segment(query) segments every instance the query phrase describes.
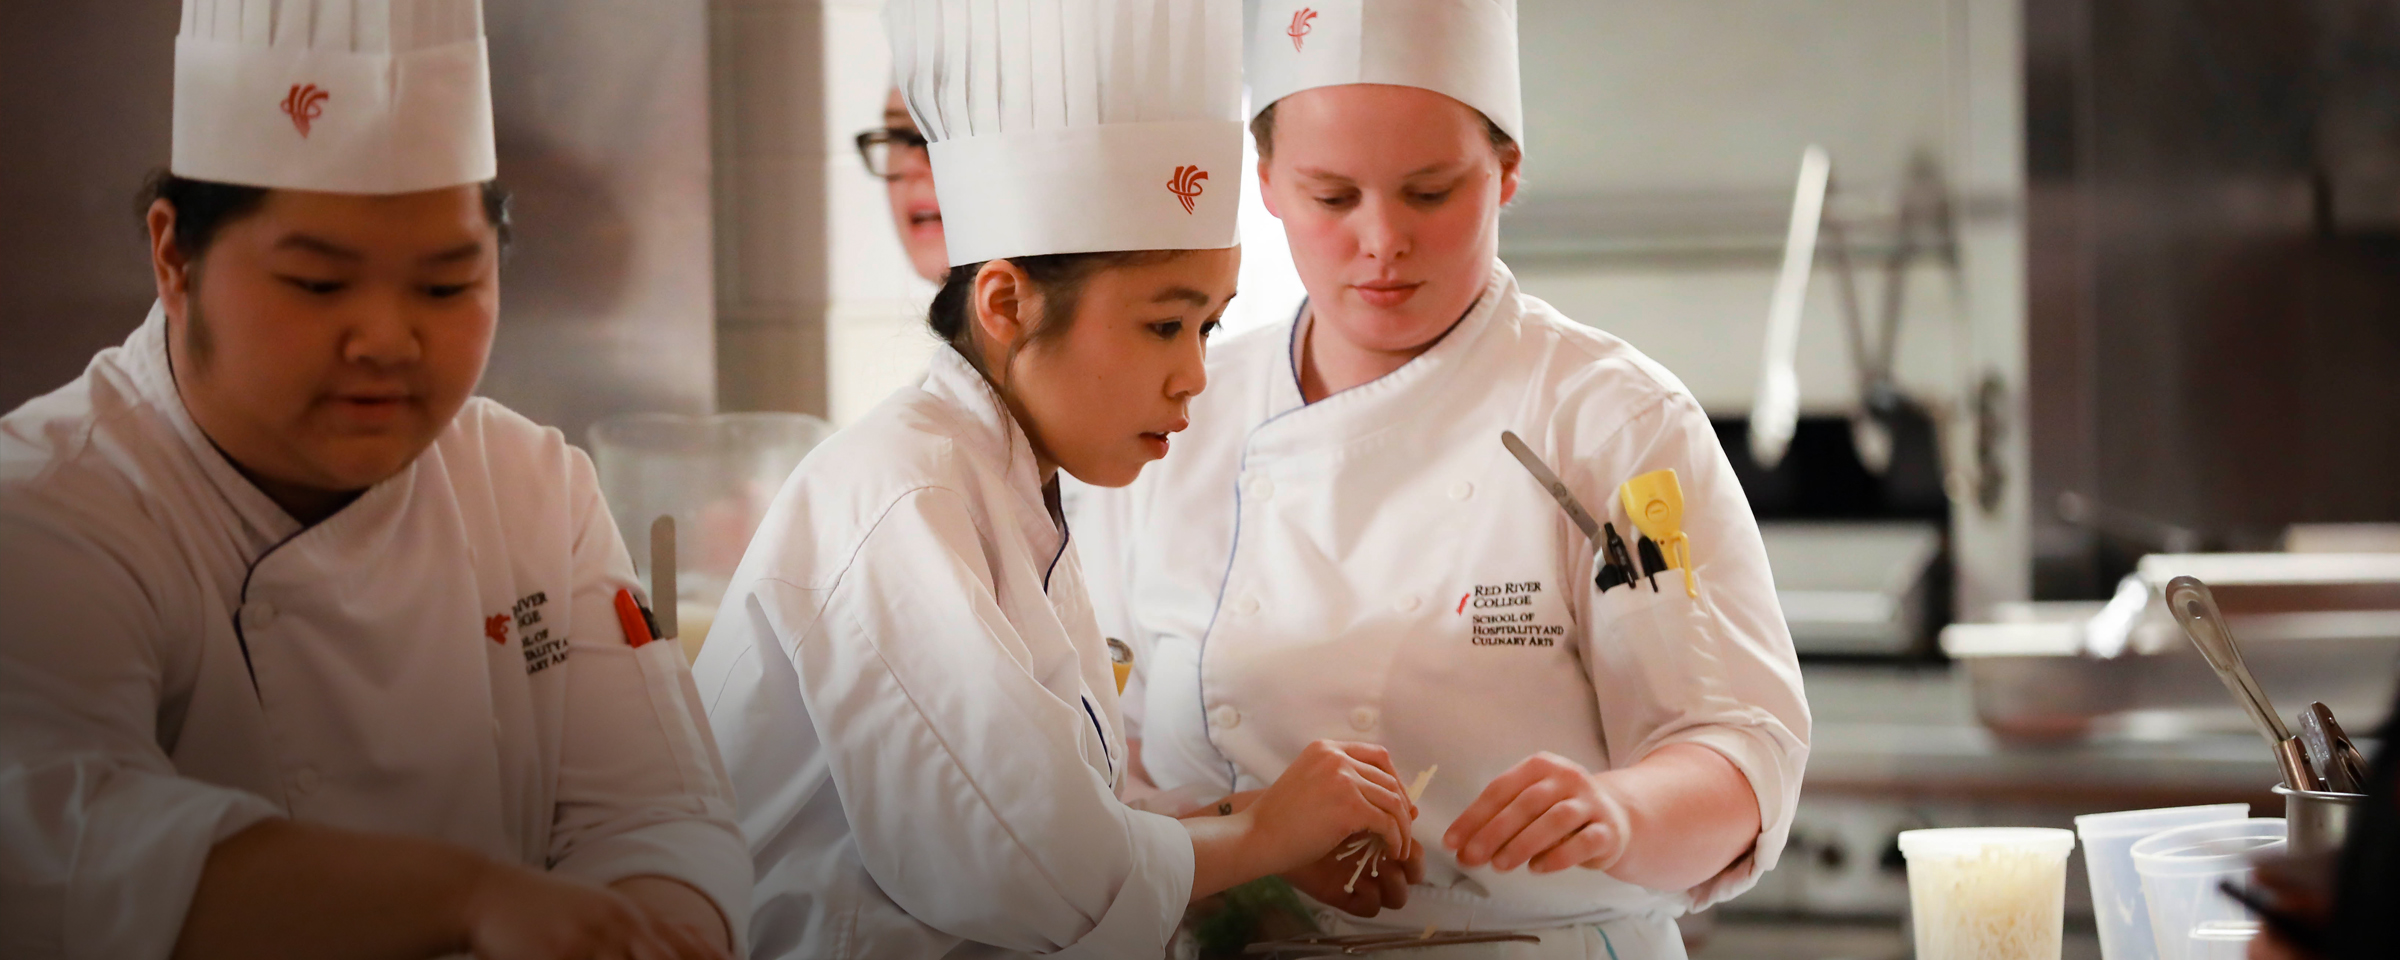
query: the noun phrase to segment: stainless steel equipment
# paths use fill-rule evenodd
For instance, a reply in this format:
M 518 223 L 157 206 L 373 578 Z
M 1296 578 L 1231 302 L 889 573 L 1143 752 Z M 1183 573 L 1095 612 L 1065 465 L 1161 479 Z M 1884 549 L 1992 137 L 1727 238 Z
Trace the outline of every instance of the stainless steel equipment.
M 2300 790 L 2315 790 L 2322 786 L 2308 764 L 2304 750 L 2277 713 L 2244 662 L 2238 646 L 2205 584 L 2187 575 L 2169 582 L 2165 597 L 2166 606 L 2272 748 L 2286 786 Z
M 2295 854 L 2322 854 L 2338 850 L 2346 836 L 2350 820 L 2358 804 L 2365 799 L 2365 794 L 2310 790 L 2294 790 L 2278 784 L 2272 791 L 2284 800 L 2290 847 Z
M 2364 758 L 2343 730 L 2329 708 L 2321 702 L 2313 702 L 2301 714 L 2299 736 L 2310 764 L 2328 792 L 2345 793 L 2361 792 L 2367 777 L 2367 767 Z
M 1935 565 L 1942 548 L 1941 528 L 1932 521 L 1891 520 L 1830 522 L 1764 521 L 1758 526 L 1774 577 L 1778 598 L 1796 649 L 1804 655 L 1904 655 L 1923 651 L 1935 625 Z

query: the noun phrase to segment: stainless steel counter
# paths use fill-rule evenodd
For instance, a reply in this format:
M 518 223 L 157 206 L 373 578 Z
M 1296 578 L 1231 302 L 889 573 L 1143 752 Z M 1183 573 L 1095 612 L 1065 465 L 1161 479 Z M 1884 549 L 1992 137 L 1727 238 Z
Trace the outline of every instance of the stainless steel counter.
M 1860 924 L 1857 936 L 1894 938 L 1907 904 L 1905 873 L 1895 843 L 1901 830 L 1930 827 L 2029 826 L 2072 828 L 2072 817 L 2085 813 L 2216 802 L 2248 802 L 2258 815 L 2276 816 L 2282 807 L 2268 791 L 2278 775 L 2265 746 L 2255 735 L 2211 731 L 2165 716 L 2134 715 L 2102 726 L 2088 739 L 2062 744 L 2022 744 L 2001 739 L 1977 723 L 1962 677 L 1949 668 L 1810 664 L 1802 668 L 1815 723 L 1810 760 L 1792 833 L 1779 865 L 1753 890 L 1722 908 L 1727 924 L 1754 933 L 1799 916 L 1821 924 L 1814 932 L 1845 942 L 1848 935 L 1820 927 L 1828 919 Z M 2088 889 L 2079 855 L 2069 860 L 2068 911 L 2088 925 Z M 1825 956 L 1878 954 L 1828 946 Z
M 1839 795 L 1904 801 L 1953 800 L 2020 803 L 2075 808 L 2076 813 L 2147 806 L 2247 800 L 2265 811 L 2276 807 L 2269 790 L 2278 775 L 2267 749 L 2256 735 L 2194 729 L 2170 713 L 2134 714 L 2102 726 L 2088 739 L 2062 744 L 2013 743 L 1977 724 L 1963 681 L 1948 668 L 1810 665 L 1802 670 L 1815 722 L 1804 792 L 1809 796 Z

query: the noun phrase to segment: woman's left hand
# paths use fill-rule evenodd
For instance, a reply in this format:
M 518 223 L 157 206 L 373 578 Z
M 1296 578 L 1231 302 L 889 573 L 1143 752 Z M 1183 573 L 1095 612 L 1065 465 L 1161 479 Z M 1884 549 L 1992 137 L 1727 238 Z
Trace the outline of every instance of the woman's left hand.
M 1466 868 L 1488 864 L 1502 872 L 1530 864 L 1534 873 L 1550 873 L 1576 866 L 1605 870 L 1614 864 L 1626 850 L 1630 820 L 1628 808 L 1603 782 L 1577 763 L 1545 751 L 1529 757 L 1495 778 L 1445 832 L 1442 842 Z

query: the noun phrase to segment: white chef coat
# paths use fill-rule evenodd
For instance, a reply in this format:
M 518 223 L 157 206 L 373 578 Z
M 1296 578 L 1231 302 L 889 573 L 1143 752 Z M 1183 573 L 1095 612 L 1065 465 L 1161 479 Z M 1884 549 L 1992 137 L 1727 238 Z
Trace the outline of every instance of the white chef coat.
M 643 874 L 671 877 L 701 889 L 741 931 L 751 885 L 726 784 L 674 642 L 631 647 L 612 610 L 615 592 L 635 582 L 587 458 L 560 437 L 488 400 L 473 399 L 418 460 L 321 523 L 304 528 L 241 476 L 188 417 L 169 371 L 162 313 L 157 308 L 124 345 L 99 353 L 81 378 L 0 418 L 0 748 L 0 954 L 15 958 L 164 958 L 172 948 L 212 845 L 268 817 L 450 841 L 492 857 L 601 883 Z
M 1126 760 L 1112 665 L 1094 622 L 1079 570 L 1025 437 L 984 379 L 952 349 L 939 349 L 920 385 L 905 387 L 811 453 L 780 492 L 736 573 L 695 669 L 736 790 L 759 881 L 752 933 L 758 958 L 981 957 L 1014 952 L 1109 958 L 1160 957 L 1188 901 L 1195 863 L 1188 833 L 1173 819 L 1128 808 L 1115 794 Z
M 1433 348 L 1385 377 L 1304 405 L 1295 371 L 1295 321 L 1214 344 L 1209 379 L 1171 453 L 1126 490 L 1078 490 L 1076 520 L 1105 633 L 1135 645 L 1139 691 L 1127 689 L 1145 768 L 1162 789 L 1253 790 L 1278 776 L 1303 746 L 1323 737 L 1385 744 L 1405 779 L 1439 763 L 1416 822 L 1429 873 L 1406 907 L 1357 923 L 1380 929 L 1551 928 L 1647 916 L 1653 923 L 1742 891 L 1775 862 L 1789 827 L 1806 753 L 1809 719 L 1795 657 L 1751 512 L 1702 410 L 1675 377 L 1616 338 L 1575 323 L 1521 291 L 1499 263 L 1474 308 Z M 1755 788 L 1764 830 L 1753 852 L 1695 891 L 1646 890 L 1589 869 L 1549 875 L 1460 868 L 1438 838 L 1496 775 L 1540 750 L 1601 770 L 1627 766 L 1672 743 L 1697 743 L 1727 756 Z M 1504 429 L 1520 435 L 1633 550 L 1639 542 L 1615 491 L 1624 480 L 1664 467 L 1678 472 L 1700 598 L 1687 597 L 1680 571 L 1602 592 L 1595 587 L 1595 548 L 1499 441 Z

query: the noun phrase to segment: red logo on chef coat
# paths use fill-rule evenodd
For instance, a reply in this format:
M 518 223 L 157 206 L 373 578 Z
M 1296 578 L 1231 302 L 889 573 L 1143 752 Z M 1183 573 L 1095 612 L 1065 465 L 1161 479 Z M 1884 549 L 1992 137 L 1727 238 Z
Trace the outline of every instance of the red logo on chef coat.
M 1195 165 L 1177 167 L 1173 176 L 1167 185 L 1172 192 L 1176 194 L 1187 214 L 1193 213 L 1195 209 L 1195 199 L 1204 192 L 1200 182 L 1208 178 L 1208 174 Z
M 1302 49 L 1305 37 L 1312 29 L 1312 22 L 1319 14 L 1312 9 L 1304 7 L 1294 13 L 1286 34 L 1291 38 L 1296 52 Z
M 305 138 L 309 135 L 312 121 L 322 115 L 324 102 L 329 99 L 330 93 L 311 84 L 294 84 L 279 108 L 289 117 L 300 134 Z
M 503 613 L 487 618 L 484 623 L 484 633 L 493 642 L 497 644 L 505 644 L 507 640 L 507 632 L 512 618 L 509 614 Z

